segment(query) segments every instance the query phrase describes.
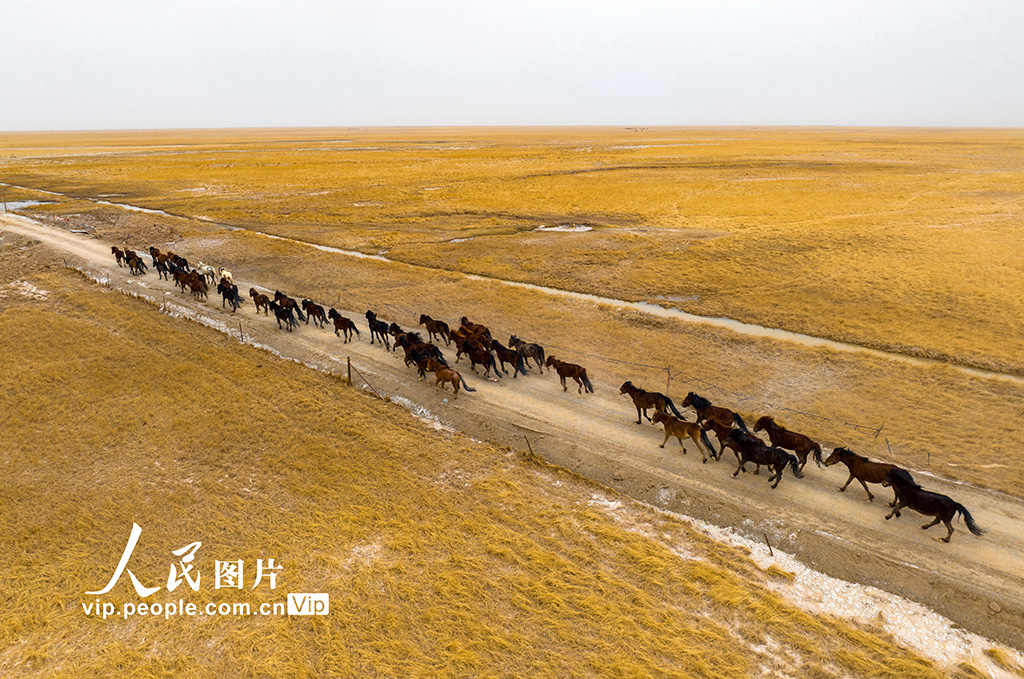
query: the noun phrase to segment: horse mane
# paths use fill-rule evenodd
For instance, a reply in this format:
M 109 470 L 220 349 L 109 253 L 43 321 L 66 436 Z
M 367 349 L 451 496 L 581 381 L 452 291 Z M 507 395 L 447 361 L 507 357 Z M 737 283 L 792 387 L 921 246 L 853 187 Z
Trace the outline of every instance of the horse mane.
M 695 409 L 702 409 L 708 407 L 712 405 L 710 400 L 702 397 L 694 392 L 690 392 L 691 402 Z
M 869 461 L 869 458 L 855 453 L 847 448 L 843 447 L 838 447 L 833 451 L 839 453 L 841 457 L 844 455 L 851 456 L 865 462 Z
M 913 478 L 911 474 L 905 470 L 899 467 L 897 467 L 888 471 L 888 476 L 898 479 L 903 483 L 918 489 L 922 488 Z

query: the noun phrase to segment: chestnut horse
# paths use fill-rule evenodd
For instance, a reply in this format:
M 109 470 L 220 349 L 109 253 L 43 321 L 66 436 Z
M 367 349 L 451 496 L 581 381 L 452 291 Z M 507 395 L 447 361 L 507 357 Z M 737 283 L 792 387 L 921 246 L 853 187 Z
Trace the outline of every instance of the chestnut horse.
M 676 417 L 681 420 L 685 419 L 668 396 L 657 392 L 648 392 L 633 385 L 631 381 L 626 381 L 620 388 L 620 394 L 629 394 L 636 408 L 638 417 L 636 424 L 642 424 L 641 414 L 650 421 L 654 421 L 646 414 L 648 409 L 653 408 L 658 412 L 665 412 L 670 408 Z
M 841 462 L 847 466 L 850 475 L 845 484 L 837 489 L 843 493 L 851 482 L 856 478 L 864 488 L 868 495 L 869 501 L 873 501 L 874 497 L 868 488 L 866 482 L 882 484 L 890 471 L 898 468 L 896 465 L 873 461 L 863 456 L 859 455 L 844 447 L 837 447 L 823 463 L 827 468 Z M 899 497 L 894 495 L 894 500 L 888 504 L 894 507 Z
M 654 414 L 653 423 L 664 423 L 665 438 L 660 447 L 664 448 L 670 437 L 675 436 L 679 442 L 684 454 L 687 454 L 683 441 L 683 436 L 692 439 L 696 447 L 702 453 L 702 463 L 707 463 L 707 457 L 701 447 L 701 441 L 710 452 L 712 459 L 717 459 L 713 447 L 704 430 L 698 425 L 673 416 L 662 410 L 657 410 Z
M 767 431 L 770 440 L 773 446 L 794 451 L 800 462 L 801 472 L 806 464 L 809 453 L 813 453 L 814 460 L 820 468 L 822 464 L 822 453 L 820 445 L 805 435 L 790 431 L 777 424 L 771 416 L 763 416 L 755 422 L 754 433 L 763 430 Z
M 553 356 L 549 356 L 544 364 L 549 367 L 554 367 L 560 379 L 563 391 L 567 391 L 566 378 L 570 377 L 576 381 L 579 386 L 578 393 L 582 394 L 584 386 L 589 393 L 594 393 L 594 389 L 587 375 L 586 369 L 579 365 L 561 361 L 557 359 Z
M 967 509 L 947 496 L 922 489 L 905 470 L 897 468 L 890 471 L 883 482 L 883 486 L 892 486 L 898 493 L 898 502 L 886 518 L 899 517 L 901 509 L 907 507 L 923 515 L 935 517 L 933 521 L 922 525 L 921 529 L 927 529 L 941 522 L 947 527 L 948 533 L 942 540 L 948 544 L 954 531 L 951 521 L 958 513 L 962 516 L 969 531 L 977 537 L 987 532 L 977 526 Z
M 444 384 L 448 383 L 452 384 L 455 394 L 453 398 L 457 398 L 460 384 L 468 392 L 474 392 L 475 390 L 467 385 L 459 372 L 444 366 L 434 358 L 429 358 L 427 362 L 426 369 L 434 373 L 436 378 L 435 389 L 439 384 L 444 390 Z
M 334 324 L 336 336 L 341 336 L 342 332 L 344 335 L 344 343 L 351 342 L 353 331 L 357 337 L 360 333 L 354 322 L 347 318 L 342 316 L 332 307 L 328 313 L 328 318 L 332 320 Z
M 731 427 L 734 423 L 745 432 L 749 433 L 749 430 L 740 416 L 727 408 L 712 405 L 710 401 L 690 391 L 682 403 L 682 407 L 693 407 L 697 414 L 697 422 L 700 423 L 708 419 L 712 419 L 723 425 Z
M 269 315 L 269 298 L 265 295 L 260 293 L 253 288 L 250 287 L 249 294 L 253 301 L 256 308 L 256 313 L 259 313 L 260 308 L 264 308 L 265 315 Z

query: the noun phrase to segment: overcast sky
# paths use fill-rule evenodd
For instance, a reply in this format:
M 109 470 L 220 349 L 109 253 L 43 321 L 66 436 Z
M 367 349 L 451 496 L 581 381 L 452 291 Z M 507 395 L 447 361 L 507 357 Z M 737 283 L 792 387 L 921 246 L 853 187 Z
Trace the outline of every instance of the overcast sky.
M 479 0 L 469 2 L 297 0 L 177 0 L 170 2 L 127 0 L 5 0 L 0 7 L 0 130 L 274 126 L 577 124 L 656 125 L 797 125 L 1024 126 L 1024 4 L 1021 0 L 681 1 L 520 0 L 514 3 Z

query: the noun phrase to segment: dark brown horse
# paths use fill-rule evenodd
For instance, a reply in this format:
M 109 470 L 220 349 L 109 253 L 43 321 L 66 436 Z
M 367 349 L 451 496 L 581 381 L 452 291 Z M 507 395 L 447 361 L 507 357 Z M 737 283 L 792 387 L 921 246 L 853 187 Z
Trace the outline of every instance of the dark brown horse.
M 323 307 L 307 299 L 302 299 L 302 307 L 306 314 L 306 324 L 308 325 L 310 319 L 313 319 L 315 325 L 324 328 L 327 322 L 327 316 Z
M 257 315 L 262 307 L 266 316 L 269 315 L 269 298 L 265 295 L 260 293 L 253 288 L 250 288 L 249 295 L 253 300 L 256 310 Z
M 563 391 L 567 391 L 566 378 L 570 377 L 576 381 L 579 386 L 578 393 L 582 394 L 584 386 L 589 393 L 594 393 L 593 387 L 587 375 L 586 369 L 581 366 L 562 361 L 557 359 L 553 356 L 549 356 L 546 360 L 545 365 L 554 368 L 559 376 Z
M 631 381 L 626 381 L 620 388 L 620 394 L 629 394 L 636 408 L 638 417 L 636 424 L 642 424 L 641 415 L 650 421 L 654 422 L 647 414 L 647 410 L 653 408 L 657 412 L 666 412 L 669 408 L 679 420 L 685 419 L 668 396 L 657 392 L 648 392 L 633 385 Z
M 534 343 L 528 343 L 512 334 L 507 345 L 511 348 L 515 348 L 523 357 L 525 361 L 534 360 L 540 373 L 543 374 L 543 365 L 545 361 L 545 352 L 541 345 Z
M 681 405 L 685 407 L 693 407 L 697 414 L 697 422 L 701 423 L 707 420 L 712 419 L 725 426 L 732 427 L 734 423 L 745 432 L 749 433 L 749 430 L 740 416 L 727 408 L 715 406 L 707 399 L 700 396 L 694 392 L 689 392 Z
M 269 308 L 274 311 L 280 330 L 282 321 L 285 321 L 285 328 L 289 332 L 299 325 L 294 316 L 292 308 L 286 308 L 282 306 L 276 301 L 270 301 Z
M 525 362 L 522 356 L 517 350 L 508 348 L 504 346 L 496 340 L 491 340 L 490 347 L 495 353 L 503 371 L 507 376 L 507 370 L 504 368 L 506 363 L 513 365 L 514 369 L 513 378 L 515 379 L 519 373 L 527 375 Z
M 222 296 L 222 309 L 226 303 L 232 304 L 232 312 L 233 314 L 242 303 L 242 299 L 239 294 L 237 286 L 230 282 L 226 278 L 222 278 L 218 285 L 218 291 Z M 205 283 L 205 275 L 199 272 L 199 275 Z
M 484 335 L 489 343 L 492 338 L 490 331 L 486 326 L 470 322 L 466 316 L 460 318 L 460 325 L 465 328 L 475 335 Z
M 969 531 L 977 537 L 987 532 L 977 526 L 967 509 L 947 496 L 922 489 L 905 470 L 897 468 L 888 472 L 882 486 L 892 486 L 897 492 L 898 499 L 895 506 L 886 518 L 899 517 L 901 509 L 907 507 L 923 515 L 936 517 L 932 522 L 922 525 L 921 529 L 927 529 L 941 522 L 947 527 L 948 533 L 942 540 L 948 544 L 954 531 L 951 521 L 958 513 L 962 516 Z
M 351 342 L 353 331 L 357 337 L 360 335 L 359 331 L 354 322 L 347 318 L 342 316 L 332 307 L 328 313 L 328 318 L 332 320 L 335 328 L 335 335 L 340 337 L 342 332 L 344 335 L 344 343 Z
M 707 458 L 701 446 L 701 442 L 710 451 L 712 459 L 716 459 L 715 452 L 704 430 L 698 425 L 673 416 L 662 410 L 656 410 L 652 423 L 664 423 L 665 438 L 660 447 L 664 448 L 670 437 L 675 436 L 679 442 L 684 454 L 687 454 L 683 441 L 684 436 L 690 438 L 702 455 L 702 463 L 706 463 Z
M 376 338 L 385 345 L 386 349 L 390 352 L 391 347 L 388 335 L 388 323 L 378 320 L 375 313 L 368 309 L 365 315 L 367 320 L 371 335 L 371 344 L 374 344 L 374 339 Z
M 451 341 L 449 336 L 450 330 L 448 324 L 444 321 L 432 319 L 429 315 L 421 314 L 418 324 L 425 325 L 428 332 L 428 339 L 433 340 L 435 335 L 440 336 L 446 343 L 446 345 L 450 345 Z
M 274 297 L 274 301 L 278 303 L 282 308 L 292 311 L 300 322 L 304 322 L 307 320 L 303 313 L 303 312 L 298 303 L 292 298 L 279 291 L 275 290 Z
M 745 464 L 749 462 L 755 463 L 756 467 L 754 474 L 758 474 L 761 465 L 767 466 L 774 471 L 767 481 L 775 481 L 771 488 L 776 489 L 787 466 L 791 468 L 795 477 L 802 478 L 797 458 L 780 448 L 767 446 L 761 439 L 749 433 L 738 430 L 734 430 L 725 438 L 724 445 L 732 449 L 736 455 L 739 462 L 739 466 L 732 476 L 736 477 L 741 471 L 746 473 Z
M 800 462 L 801 472 L 807 461 L 808 456 L 811 452 L 816 463 L 820 467 L 822 463 L 822 453 L 820 445 L 805 435 L 790 431 L 777 424 L 771 416 L 763 416 L 755 422 L 754 433 L 765 429 L 773 446 L 794 451 Z
M 493 370 L 496 377 L 501 378 L 501 373 L 494 356 L 484 344 L 475 340 L 468 340 L 463 346 L 464 352 L 468 355 L 471 365 L 471 370 L 475 373 L 475 367 L 477 364 L 484 365 L 486 369 L 484 374 L 485 378 Z
M 730 426 L 723 425 L 715 420 L 708 419 L 702 425 L 705 430 L 711 429 L 715 433 L 720 445 L 720 449 L 716 459 L 720 459 L 721 455 L 724 450 L 724 441 L 726 436 L 735 429 Z
M 896 465 L 873 461 L 863 456 L 859 455 L 844 447 L 837 447 L 823 463 L 827 468 L 841 462 L 846 465 L 850 475 L 845 484 L 837 489 L 843 493 L 855 478 L 861 483 L 868 495 L 869 501 L 873 501 L 874 497 L 868 488 L 867 483 L 877 483 L 882 484 L 890 471 L 898 468 Z M 898 498 L 895 495 L 893 501 L 888 504 L 894 507 Z
M 125 255 L 123 251 L 115 246 L 111 246 L 111 252 L 115 257 L 116 262 L 119 267 L 122 267 L 124 264 Z

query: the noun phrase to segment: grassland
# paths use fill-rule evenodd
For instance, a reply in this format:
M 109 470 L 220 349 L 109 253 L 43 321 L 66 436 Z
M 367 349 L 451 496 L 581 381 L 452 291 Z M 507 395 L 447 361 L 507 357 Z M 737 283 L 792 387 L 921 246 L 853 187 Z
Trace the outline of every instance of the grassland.
M 658 302 L 703 315 L 722 316 L 907 353 L 1024 374 L 1024 344 L 1017 329 L 1024 326 L 1024 264 L 1020 252 L 1024 188 L 1024 133 L 1004 130 L 594 129 L 303 130 L 62 135 L 4 135 L 0 141 L 7 181 L 84 196 L 114 194 L 111 199 L 366 252 L 386 250 L 393 259 L 633 300 Z M 536 232 L 538 225 L 593 225 L 587 233 Z
M 819 676 L 932 677 L 946 674 L 875 631 L 804 613 L 769 591 L 767 581 L 787 574 L 761 570 L 741 551 L 713 542 L 673 517 L 632 506 L 646 530 L 622 524 L 592 501 L 606 491 L 576 477 L 458 435 L 434 431 L 399 408 L 346 388 L 337 380 L 233 342 L 206 328 L 161 316 L 155 308 L 41 264 L 34 250 L 9 237 L 0 246 L 0 406 L 0 461 L 0 568 L 6 574 L 0 615 L 0 672 L 7 676 L 608 676 L 749 676 L 763 672 Z M 325 618 L 207 618 L 199 620 L 100 620 L 84 617 L 80 603 L 109 576 L 133 520 L 145 530 L 130 567 L 146 583 L 162 582 L 174 548 L 201 539 L 198 566 L 208 579 L 214 558 L 275 558 L 284 566 L 278 590 L 330 592 L 332 614 Z M 243 600 L 256 604 L 281 598 L 265 589 L 248 592 Z M 135 600 L 123 581 L 109 600 Z M 213 601 L 234 601 L 233 596 L 203 588 Z M 951 668 L 954 675 L 974 676 L 972 667 Z

